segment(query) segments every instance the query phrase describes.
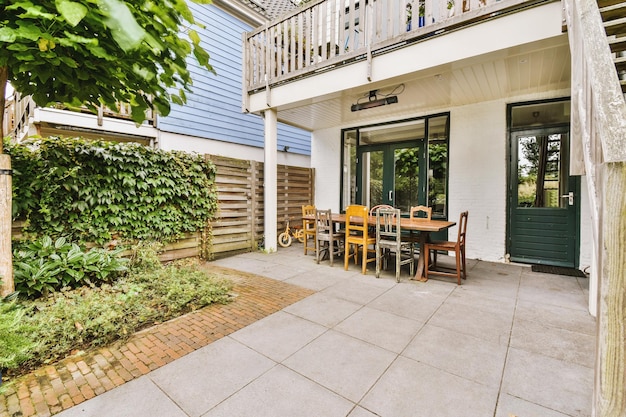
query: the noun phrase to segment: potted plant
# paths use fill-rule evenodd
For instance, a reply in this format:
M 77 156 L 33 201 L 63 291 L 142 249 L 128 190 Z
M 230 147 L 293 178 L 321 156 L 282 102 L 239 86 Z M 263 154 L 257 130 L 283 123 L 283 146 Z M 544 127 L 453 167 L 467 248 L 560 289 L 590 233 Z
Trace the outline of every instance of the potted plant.
M 447 0 L 448 17 L 450 17 L 454 16 L 455 12 L 455 1 L 453 0 Z

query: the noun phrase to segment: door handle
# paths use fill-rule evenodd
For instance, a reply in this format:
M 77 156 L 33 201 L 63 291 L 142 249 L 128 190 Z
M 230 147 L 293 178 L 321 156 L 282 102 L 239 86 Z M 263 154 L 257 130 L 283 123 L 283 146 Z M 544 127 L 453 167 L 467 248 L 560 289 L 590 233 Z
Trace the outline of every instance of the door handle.
M 389 190 L 388 195 L 388 200 L 392 205 L 393 203 L 393 191 L 391 190 Z
M 561 196 L 561 198 L 568 198 L 568 204 L 571 206 L 575 205 L 574 204 L 574 192 L 568 192 L 570 193 Z

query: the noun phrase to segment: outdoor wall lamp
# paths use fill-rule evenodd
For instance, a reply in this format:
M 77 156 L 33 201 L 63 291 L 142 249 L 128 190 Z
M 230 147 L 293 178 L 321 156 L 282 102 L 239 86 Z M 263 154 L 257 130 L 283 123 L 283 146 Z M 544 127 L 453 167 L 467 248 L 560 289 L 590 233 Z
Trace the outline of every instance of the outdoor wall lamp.
M 389 104 L 398 103 L 398 98 L 394 95 L 389 95 L 382 98 L 377 98 L 377 94 L 378 90 L 371 90 L 368 97 L 368 101 L 360 102 L 357 101 L 357 103 L 351 106 L 351 111 L 353 112 L 362 110 L 381 106 Z

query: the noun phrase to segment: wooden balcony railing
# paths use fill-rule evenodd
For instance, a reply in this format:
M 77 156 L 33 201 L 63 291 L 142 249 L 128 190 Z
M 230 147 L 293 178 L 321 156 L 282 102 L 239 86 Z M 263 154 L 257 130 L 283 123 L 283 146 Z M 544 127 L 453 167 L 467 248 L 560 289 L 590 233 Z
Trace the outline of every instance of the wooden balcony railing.
M 382 53 L 467 25 L 473 24 L 527 7 L 548 2 L 554 0 L 449 0 L 445 1 L 429 0 L 321 0 L 312 2 L 276 21 L 243 35 L 244 82 L 248 92 L 254 92 L 282 82 L 363 59 L 371 59 L 373 55 Z
M 26 96 L 21 96 L 19 92 L 14 92 L 13 99 L 13 115 L 11 113 L 7 131 L 14 139 L 19 140 L 28 135 L 30 119 L 34 114 L 35 108 L 38 107 L 30 95 Z M 117 108 L 113 109 L 103 106 L 99 108 L 97 113 L 86 106 L 76 107 L 68 106 L 58 102 L 53 108 L 60 110 L 65 110 L 96 115 L 98 126 L 102 126 L 104 117 L 127 120 L 131 121 L 131 107 L 129 103 L 118 103 Z M 154 112 L 150 109 L 146 111 L 146 119 L 144 123 L 154 126 Z

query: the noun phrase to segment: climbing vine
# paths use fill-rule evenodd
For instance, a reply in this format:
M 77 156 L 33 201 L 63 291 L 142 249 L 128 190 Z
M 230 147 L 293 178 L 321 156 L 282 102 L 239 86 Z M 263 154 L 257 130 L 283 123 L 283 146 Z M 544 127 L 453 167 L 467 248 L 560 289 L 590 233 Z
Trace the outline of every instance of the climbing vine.
M 177 151 L 156 150 L 139 144 L 90 141 L 78 138 L 48 138 L 36 140 L 26 144 L 7 143 L 5 151 L 12 156 L 13 180 L 13 220 L 25 220 L 24 232 L 54 237 L 65 236 L 74 241 L 104 243 L 116 239 L 121 241 L 144 240 L 172 241 L 185 233 L 203 230 L 218 210 L 215 183 L 215 166 L 200 155 Z

